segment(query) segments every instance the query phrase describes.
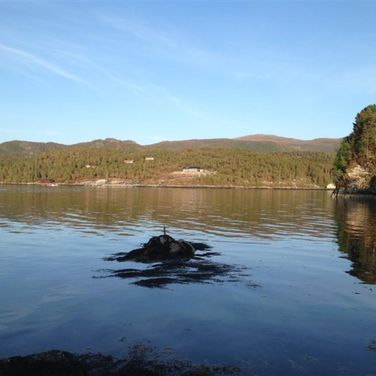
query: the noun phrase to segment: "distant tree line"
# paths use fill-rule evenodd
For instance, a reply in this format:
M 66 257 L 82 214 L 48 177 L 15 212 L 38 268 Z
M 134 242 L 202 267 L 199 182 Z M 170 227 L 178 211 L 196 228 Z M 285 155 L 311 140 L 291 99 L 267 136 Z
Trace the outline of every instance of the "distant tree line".
M 203 184 L 224 185 L 261 185 L 267 182 L 272 184 L 276 183 L 298 181 L 323 187 L 331 181 L 331 173 L 334 155 L 326 153 L 314 152 L 288 152 L 260 153 L 244 150 L 224 148 L 213 148 L 176 151 L 159 150 L 137 151 L 128 151 L 114 150 L 107 148 L 68 148 L 44 152 L 31 157 L 21 158 L 6 158 L 0 159 L 0 181 L 6 183 L 35 182 L 42 179 L 49 179 L 65 183 L 104 178 L 118 178 L 138 182 L 150 181 L 159 179 L 181 169 L 186 166 L 197 166 L 217 173 L 198 177 L 197 182 Z M 146 161 L 145 156 L 153 156 L 155 161 Z M 134 160 L 134 163 L 125 163 L 125 160 Z

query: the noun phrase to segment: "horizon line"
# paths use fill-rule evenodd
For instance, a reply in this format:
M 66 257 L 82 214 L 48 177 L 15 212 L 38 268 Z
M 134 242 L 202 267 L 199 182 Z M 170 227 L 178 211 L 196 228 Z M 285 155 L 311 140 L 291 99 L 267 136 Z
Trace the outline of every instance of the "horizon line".
M 123 139 L 112 137 L 98 138 L 71 143 L 63 143 L 51 140 L 49 141 L 31 141 L 23 139 L 13 139 L 2 141 L 0 141 L 0 145 L 5 143 L 16 142 L 40 143 L 45 144 L 52 143 L 61 145 L 66 146 L 72 146 L 84 143 L 88 143 L 96 141 L 107 141 L 111 140 L 123 142 L 131 142 L 136 144 L 140 146 L 149 146 L 158 144 L 166 142 L 182 142 L 197 141 L 220 140 L 225 140 L 249 142 L 276 142 L 272 140 L 245 140 L 245 138 L 250 137 L 257 137 L 274 138 L 304 142 L 309 142 L 319 140 L 340 140 L 345 137 L 317 137 L 310 139 L 302 139 L 293 137 L 285 136 L 281 136 L 273 134 L 269 134 L 255 133 L 241 136 L 233 137 L 223 137 L 201 138 L 177 139 L 166 139 L 151 143 L 141 143 L 131 139 Z

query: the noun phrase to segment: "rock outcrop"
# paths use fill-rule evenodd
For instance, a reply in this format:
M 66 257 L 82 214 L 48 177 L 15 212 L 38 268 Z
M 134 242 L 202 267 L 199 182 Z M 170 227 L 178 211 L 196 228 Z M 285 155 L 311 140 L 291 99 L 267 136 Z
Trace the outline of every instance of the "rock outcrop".
M 359 165 L 357 165 L 349 169 L 348 169 L 344 178 L 346 181 L 345 185 L 343 188 L 345 191 L 345 193 L 361 193 L 359 192 L 366 193 L 370 188 L 371 173 Z
M 193 257 L 196 250 L 204 250 L 209 248 L 206 244 L 200 243 L 194 243 L 183 240 L 176 240 L 172 237 L 166 234 L 152 237 L 147 243 L 143 244 L 141 248 L 135 249 L 127 253 L 122 253 L 114 255 L 111 259 L 118 261 L 126 261 L 147 262 L 160 261 L 172 259 L 189 259 Z
M 370 105 L 365 108 L 356 116 L 352 133 L 343 139 L 335 159 L 333 169 L 336 187 L 336 193 L 340 192 L 347 193 L 376 193 L 376 105 Z

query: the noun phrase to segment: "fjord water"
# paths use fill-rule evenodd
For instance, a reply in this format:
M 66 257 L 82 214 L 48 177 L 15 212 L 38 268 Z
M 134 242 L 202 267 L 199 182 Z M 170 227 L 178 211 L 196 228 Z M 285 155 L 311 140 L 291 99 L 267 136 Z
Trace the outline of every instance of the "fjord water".
M 376 340 L 376 248 L 376 199 L 362 197 L 332 199 L 329 192 L 318 191 L 134 188 L 106 188 L 2 186 L 0 193 L 0 357 L 27 354 L 55 349 L 77 352 L 99 352 L 120 356 L 125 354 L 128 346 L 148 341 L 160 349 L 171 348 L 176 356 L 197 362 L 227 363 L 239 366 L 245 375 L 337 375 L 376 375 L 376 352 L 372 341 Z M 161 233 L 164 224 L 171 236 L 207 243 L 213 248 L 210 263 L 230 267 L 228 275 L 210 276 L 205 280 L 180 283 L 179 278 L 164 286 L 151 288 L 136 284 L 137 279 L 113 277 L 112 270 L 127 268 L 144 268 L 153 267 L 131 263 L 127 265 L 104 259 L 112 254 L 134 249 L 154 235 Z

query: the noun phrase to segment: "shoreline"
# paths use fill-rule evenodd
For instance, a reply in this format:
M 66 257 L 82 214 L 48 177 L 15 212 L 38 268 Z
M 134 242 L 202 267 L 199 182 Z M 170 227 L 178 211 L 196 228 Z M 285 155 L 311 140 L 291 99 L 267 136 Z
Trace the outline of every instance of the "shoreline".
M 121 183 L 115 184 L 107 183 L 103 184 L 87 183 L 88 182 L 82 183 L 77 182 L 75 183 L 54 183 L 54 185 L 36 182 L 18 183 L 8 183 L 0 182 L 0 186 L 38 186 L 50 188 L 65 187 L 75 187 L 98 188 L 167 188 L 177 188 L 200 189 L 221 189 L 266 190 L 311 190 L 332 191 L 334 190 L 323 187 L 308 187 L 298 186 L 294 187 L 288 186 L 255 186 L 233 185 L 211 185 L 189 184 L 181 185 L 183 184 L 147 184 L 143 183 L 137 184 L 138 183 L 131 184 Z
M 307 187 L 271 186 L 253 186 L 231 185 L 208 185 L 188 184 L 184 185 L 180 184 L 136 184 L 138 183 L 130 184 L 119 183 L 113 184 L 109 183 L 103 184 L 96 184 L 93 182 L 89 184 L 87 182 L 83 183 L 75 182 L 77 183 L 54 183 L 53 185 L 35 182 L 21 183 L 8 183 L 0 182 L 0 186 L 38 186 L 47 188 L 70 187 L 79 187 L 99 189 L 109 188 L 114 189 L 146 188 L 181 189 L 218 189 L 225 190 L 223 189 L 250 190 L 267 190 L 302 191 L 326 191 L 331 193 L 333 192 L 333 188 L 317 187 Z M 371 197 L 375 198 L 376 194 L 368 191 L 359 191 L 357 192 L 339 192 L 337 197 Z

